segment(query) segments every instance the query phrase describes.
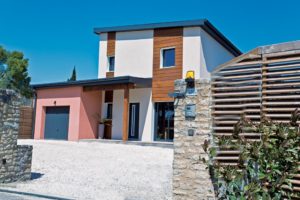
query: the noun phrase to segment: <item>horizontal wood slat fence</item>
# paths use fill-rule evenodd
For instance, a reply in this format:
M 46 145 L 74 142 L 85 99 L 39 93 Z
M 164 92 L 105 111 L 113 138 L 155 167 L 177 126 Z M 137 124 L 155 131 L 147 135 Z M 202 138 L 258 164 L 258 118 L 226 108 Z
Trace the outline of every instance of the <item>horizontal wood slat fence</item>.
M 259 122 L 262 115 L 266 116 L 277 122 L 289 122 L 291 116 L 291 112 L 297 108 L 300 108 L 300 42 L 282 44 L 260 47 L 253 50 L 248 53 L 238 57 L 227 63 L 219 67 L 212 73 L 213 117 L 213 130 L 216 137 L 232 134 L 234 124 L 239 120 L 242 114 L 254 121 Z M 236 165 L 239 155 L 239 151 L 219 151 L 217 157 L 213 158 L 218 162 L 225 165 Z M 292 179 L 294 191 L 300 192 L 300 172 Z M 256 140 L 260 138 L 260 133 L 246 132 L 242 134 L 249 139 Z

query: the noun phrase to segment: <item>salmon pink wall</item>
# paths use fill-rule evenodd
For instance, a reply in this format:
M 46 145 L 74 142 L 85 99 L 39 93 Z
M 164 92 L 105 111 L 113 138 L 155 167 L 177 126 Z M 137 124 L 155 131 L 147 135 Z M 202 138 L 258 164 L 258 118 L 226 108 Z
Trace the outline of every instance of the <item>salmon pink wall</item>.
M 90 139 L 97 138 L 98 136 L 98 122 L 100 117 L 101 109 L 101 92 L 99 91 L 88 91 L 86 92 L 82 92 L 81 97 L 80 116 L 79 133 L 79 139 Z
M 41 89 L 37 90 L 36 113 L 35 122 L 35 126 L 34 139 L 44 139 L 45 117 L 45 108 L 48 106 L 70 106 L 69 123 L 68 136 L 68 140 L 75 141 L 81 139 L 96 138 L 97 134 L 97 129 L 98 124 L 96 118 L 92 116 L 100 113 L 101 97 L 101 92 L 83 92 L 82 87 L 76 86 L 72 87 L 50 89 Z

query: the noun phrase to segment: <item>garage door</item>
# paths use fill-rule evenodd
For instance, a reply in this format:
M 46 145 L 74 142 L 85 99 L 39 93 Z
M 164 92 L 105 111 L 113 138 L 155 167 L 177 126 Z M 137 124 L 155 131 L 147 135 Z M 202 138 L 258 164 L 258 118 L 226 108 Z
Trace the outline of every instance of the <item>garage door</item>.
M 44 138 L 47 139 L 67 140 L 68 138 L 69 117 L 69 107 L 65 106 L 63 107 L 46 107 L 46 114 L 45 125 Z

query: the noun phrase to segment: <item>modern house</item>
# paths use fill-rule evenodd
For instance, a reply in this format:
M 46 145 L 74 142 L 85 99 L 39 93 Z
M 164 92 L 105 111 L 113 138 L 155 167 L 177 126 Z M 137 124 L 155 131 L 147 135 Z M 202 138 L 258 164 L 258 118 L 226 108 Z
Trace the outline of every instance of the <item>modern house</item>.
M 94 33 L 100 38 L 99 47 L 99 68 L 98 79 L 33 85 L 36 91 L 36 108 L 34 139 L 58 139 L 73 140 L 98 138 L 98 123 L 101 118 L 112 119 L 106 124 L 104 137 L 107 139 L 151 141 L 172 141 L 174 134 L 174 99 L 167 94 L 174 91 L 174 81 L 185 77 L 186 72 L 191 70 L 195 72 L 195 78 L 210 78 L 210 72 L 217 66 L 224 63 L 241 54 L 239 50 L 207 20 L 196 20 L 124 26 L 99 28 L 94 28 Z

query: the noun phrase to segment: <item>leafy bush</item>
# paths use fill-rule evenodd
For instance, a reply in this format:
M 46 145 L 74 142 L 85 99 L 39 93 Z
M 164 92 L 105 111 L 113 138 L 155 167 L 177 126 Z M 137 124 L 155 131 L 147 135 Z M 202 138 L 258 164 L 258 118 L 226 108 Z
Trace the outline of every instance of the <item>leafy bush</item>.
M 214 141 L 216 145 L 205 149 L 209 154 L 211 158 L 215 157 L 218 151 L 224 149 L 238 150 L 240 152 L 238 162 L 236 166 L 223 165 L 215 161 L 209 161 L 208 163 L 213 172 L 216 179 L 216 192 L 219 199 L 228 199 L 232 200 L 237 199 L 241 200 L 246 199 L 254 200 L 258 199 L 269 200 L 267 199 L 277 200 L 286 198 L 290 199 L 293 196 L 299 196 L 299 194 L 292 190 L 292 185 L 291 180 L 297 172 L 300 161 L 300 133 L 297 121 L 300 117 L 298 110 L 295 110 L 292 114 L 290 123 L 276 123 L 265 117 L 264 116 L 260 123 L 255 123 L 243 117 L 234 127 L 233 135 L 228 137 L 215 138 Z M 260 139 L 251 141 L 240 133 L 251 132 L 260 133 Z

